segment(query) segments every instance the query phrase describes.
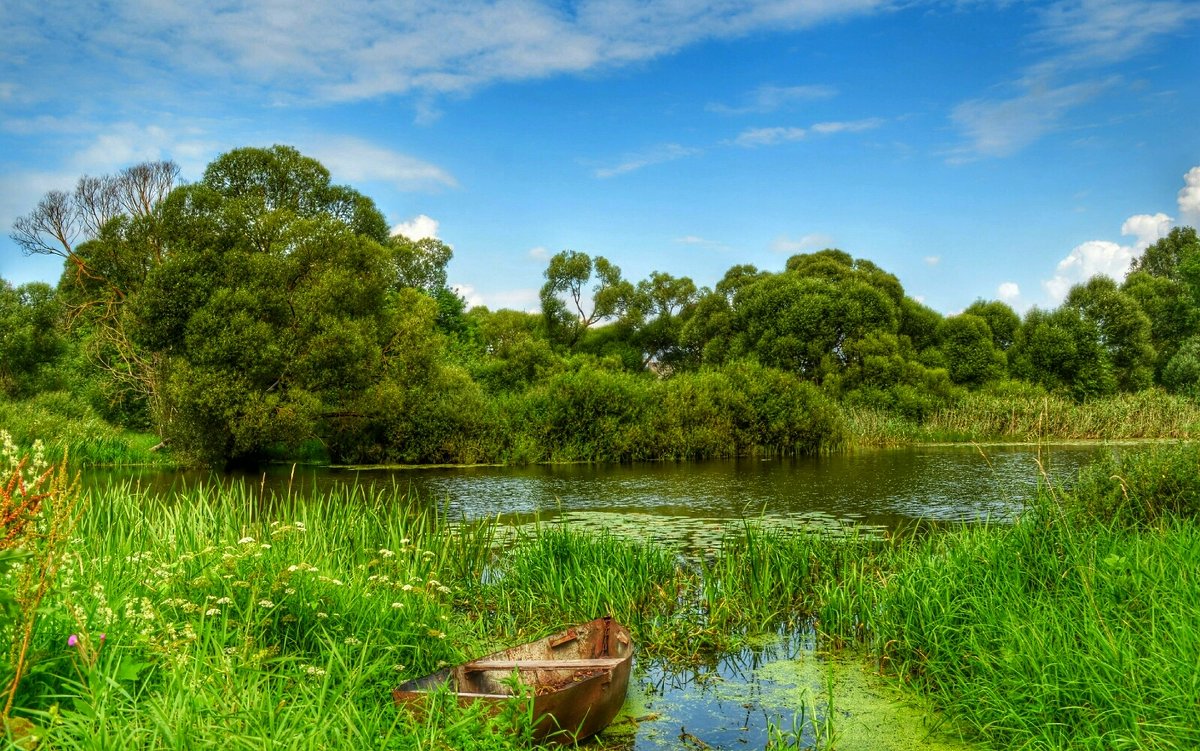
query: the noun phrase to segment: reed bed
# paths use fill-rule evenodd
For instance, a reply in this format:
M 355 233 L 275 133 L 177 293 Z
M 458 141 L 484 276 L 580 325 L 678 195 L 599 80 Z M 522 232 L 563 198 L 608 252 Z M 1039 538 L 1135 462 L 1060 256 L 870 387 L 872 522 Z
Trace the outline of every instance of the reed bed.
M 1194 398 L 1151 389 L 1131 394 L 1120 394 L 1079 403 L 1057 395 L 1011 394 L 968 392 L 952 405 L 938 410 L 919 422 L 888 412 L 864 407 L 846 407 L 845 412 L 851 443 L 858 446 L 896 446 L 927 442 L 952 442 L 998 440 L 1020 442 L 1066 440 L 1190 439 L 1200 435 L 1200 405 Z
M 1051 439 L 1068 440 L 1162 438 L 1185 439 L 1200 434 L 1200 405 L 1194 399 L 1156 389 L 1130 394 L 1121 394 L 1080 403 L 1058 396 L 1029 396 L 995 395 L 982 392 L 971 393 L 951 408 L 940 410 L 929 417 L 922 426 L 928 437 L 934 440 L 952 440 L 1000 438 L 1029 442 Z

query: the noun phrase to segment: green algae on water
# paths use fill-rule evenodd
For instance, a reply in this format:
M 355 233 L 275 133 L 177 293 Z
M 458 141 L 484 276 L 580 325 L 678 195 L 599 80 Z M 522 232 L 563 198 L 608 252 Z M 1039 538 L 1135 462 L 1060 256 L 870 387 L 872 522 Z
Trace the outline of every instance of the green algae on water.
M 656 665 L 639 668 L 620 716 L 601 736 L 602 749 L 644 751 L 699 747 L 715 749 L 765 749 L 771 727 L 783 732 L 797 748 L 835 748 L 840 751 L 977 751 L 982 747 L 963 741 L 948 722 L 913 705 L 898 689 L 854 659 L 832 658 L 790 638 L 762 650 L 748 649 L 696 671 L 672 672 Z M 832 746 L 823 734 L 832 733 Z

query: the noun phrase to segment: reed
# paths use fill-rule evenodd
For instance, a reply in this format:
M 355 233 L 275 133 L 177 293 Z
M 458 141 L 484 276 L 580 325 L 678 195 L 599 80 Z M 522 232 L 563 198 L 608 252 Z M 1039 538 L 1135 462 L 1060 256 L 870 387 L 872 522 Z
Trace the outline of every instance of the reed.
M 951 406 L 936 411 L 920 423 L 887 411 L 859 406 L 847 407 L 845 411 L 852 446 L 895 446 L 926 442 L 957 442 L 991 440 L 1026 442 L 1061 440 L 1187 439 L 1200 434 L 1200 405 L 1192 398 L 1152 389 L 1131 394 L 1121 394 L 1079 403 L 1053 394 L 969 392 Z

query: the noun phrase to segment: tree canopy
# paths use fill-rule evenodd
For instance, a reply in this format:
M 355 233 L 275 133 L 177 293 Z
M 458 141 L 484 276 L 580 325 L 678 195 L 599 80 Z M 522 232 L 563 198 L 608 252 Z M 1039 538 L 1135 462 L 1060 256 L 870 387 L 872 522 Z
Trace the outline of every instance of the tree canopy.
M 978 300 L 961 313 L 946 317 L 906 294 L 900 279 L 871 262 L 835 248 L 791 256 L 777 272 L 735 264 L 710 289 L 661 270 L 633 280 L 603 256 L 565 249 L 548 259 L 537 312 L 471 308 L 447 283 L 453 250 L 439 239 L 393 236 L 375 202 L 353 188 L 335 184 L 325 166 L 288 146 L 232 150 L 213 161 L 196 183 L 179 185 L 177 166 L 167 161 L 137 165 L 110 176 L 81 178 L 72 192 L 52 191 L 13 226 L 13 238 L 25 252 L 60 256 L 64 270 L 57 287 L 0 283 L 0 395 L 15 400 L 53 389 L 73 390 L 108 418 L 132 427 L 153 429 L 188 461 L 210 465 L 311 451 L 342 462 L 418 462 L 727 455 L 751 450 L 812 451 L 842 439 L 842 409 L 872 409 L 918 422 L 973 390 L 1051 392 L 1081 400 L 1156 387 L 1200 395 L 1200 244 L 1192 228 L 1178 228 L 1143 252 L 1121 284 L 1099 276 L 1073 287 L 1059 308 L 1018 313 L 1001 301 Z

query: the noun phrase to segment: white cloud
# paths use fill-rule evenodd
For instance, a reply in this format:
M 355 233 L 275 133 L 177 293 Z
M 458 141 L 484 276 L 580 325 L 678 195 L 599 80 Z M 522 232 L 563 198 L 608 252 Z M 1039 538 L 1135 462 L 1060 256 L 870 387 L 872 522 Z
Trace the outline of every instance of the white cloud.
M 814 124 L 811 128 L 813 132 L 825 135 L 847 132 L 852 133 L 861 132 L 878 128 L 885 122 L 882 118 L 867 118 L 862 120 L 823 122 Z
M 700 248 L 707 248 L 717 250 L 727 250 L 730 246 L 726 243 L 719 241 L 710 239 L 695 235 L 687 235 L 675 238 L 672 241 L 677 244 L 693 246 Z
M 801 140 L 806 137 L 807 133 L 806 129 L 797 127 L 767 127 L 748 129 L 739 134 L 734 141 L 736 145 L 746 147 L 767 146 L 787 142 Z
M 1130 246 L 1123 246 L 1111 241 L 1093 240 L 1078 245 L 1063 259 L 1057 264 L 1055 277 L 1043 282 L 1044 289 L 1056 303 L 1062 301 L 1072 286 L 1083 282 L 1100 273 L 1116 280 L 1123 278 L 1135 254 L 1134 249 Z
M 672 161 L 702 153 L 700 149 L 685 147 L 678 144 L 665 144 L 641 153 L 626 155 L 621 162 L 613 166 L 599 168 L 594 171 L 595 178 L 609 178 L 625 174 L 653 165 Z
M 709 111 L 731 115 L 754 114 L 766 114 L 795 103 L 821 100 L 831 98 L 837 95 L 837 88 L 825 85 L 805 85 L 785 87 L 770 85 L 763 85 L 756 88 L 745 97 L 745 102 L 740 106 L 730 106 L 719 103 L 710 103 L 705 107 Z
M 881 118 L 869 118 L 859 120 L 822 122 L 814 124 L 808 128 L 788 126 L 751 128 L 741 132 L 732 142 L 736 145 L 749 148 L 761 146 L 770 146 L 788 142 L 798 141 L 807 138 L 810 133 L 820 135 L 832 135 L 840 133 L 855 133 L 878 128 L 886 121 Z
M 452 175 L 437 165 L 353 137 L 337 137 L 317 140 L 306 152 L 318 159 L 329 169 L 335 182 L 347 182 L 354 183 L 370 181 L 386 182 L 401 191 L 428 190 L 457 187 L 458 183 Z
M 1093 276 L 1101 274 L 1118 281 L 1124 278 L 1133 259 L 1138 256 L 1151 244 L 1167 234 L 1171 225 L 1171 218 L 1164 214 L 1160 213 L 1153 215 L 1133 215 L 1122 224 L 1121 235 L 1135 237 L 1131 245 L 1122 245 L 1112 241 L 1094 240 L 1080 244 L 1058 263 L 1054 277 L 1041 283 L 1053 302 L 1057 303 L 1064 299 L 1072 286 L 1085 282 Z
M 1044 56 L 1008 85 L 1015 93 L 1009 96 L 976 98 L 961 103 L 952 111 L 952 119 L 965 134 L 968 143 L 950 153 L 950 163 L 969 161 L 979 157 L 1005 157 L 1015 153 L 1039 139 L 1066 126 L 1073 111 L 1123 81 L 1116 77 L 1100 78 L 1093 72 L 1151 50 L 1158 37 L 1183 31 L 1187 25 L 1200 18 L 1200 4 L 1192 0 L 1060 0 L 1038 8 L 1038 27 L 1026 40 Z
M 399 6 L 364 0 L 344 0 L 338 3 L 253 3 L 245 0 L 187 5 L 157 0 L 120 4 L 81 4 L 72 0 L 12 0 L 18 7 L 6 38 L 9 58 L 53 61 L 45 80 L 65 80 L 63 72 L 82 69 L 82 60 L 102 60 L 106 69 L 142 79 L 193 73 L 213 86 L 285 91 L 290 97 L 312 101 L 346 101 L 409 93 L 462 93 L 496 81 L 520 81 L 626 65 L 665 55 L 702 41 L 811 27 L 892 6 L 890 0 L 722 0 L 710 3 L 585 0 L 567 5 L 549 0 L 411 0 Z
M 485 306 L 492 310 L 505 309 L 510 309 L 528 312 L 540 312 L 539 290 L 529 288 L 522 288 L 484 292 L 479 291 L 472 284 L 460 283 L 451 285 L 452 289 L 466 301 L 468 308 L 472 307 Z
M 1011 305 L 1020 298 L 1020 294 L 1019 284 L 1012 282 L 1002 282 L 997 289 L 997 295 L 1000 300 Z
M 438 239 L 439 221 L 424 214 L 420 214 L 407 221 L 399 223 L 391 228 L 391 236 L 401 235 L 411 240 L 416 241 L 429 238 Z
M 1178 208 L 1183 218 L 1187 221 L 1194 224 L 1200 223 L 1200 165 L 1191 169 L 1184 175 L 1185 187 L 1180 190 L 1177 197 Z
M 796 253 L 809 252 L 833 246 L 833 238 L 829 235 L 818 233 L 810 233 L 796 239 L 792 239 L 786 236 L 779 236 L 772 242 L 771 250 L 777 253 Z
M 940 256 L 926 256 L 923 260 L 927 265 L 931 266 L 935 266 L 939 264 L 941 260 Z
M 549 258 L 550 254 L 549 250 L 543 246 L 537 246 L 529 250 L 528 255 L 530 258 L 541 261 Z
M 1192 0 L 1070 0 L 1049 5 L 1041 10 L 1041 28 L 1033 37 L 1034 41 L 1059 51 L 1054 63 L 1059 65 L 1090 66 L 1127 59 L 1148 48 L 1157 36 L 1174 32 L 1191 21 L 1200 18 L 1200 7 Z
M 1150 245 L 1169 234 L 1173 221 L 1169 216 L 1161 212 L 1153 215 L 1140 214 L 1129 217 L 1122 225 L 1120 233 L 1124 236 L 1131 236 L 1135 238 L 1134 248 L 1139 253 Z

